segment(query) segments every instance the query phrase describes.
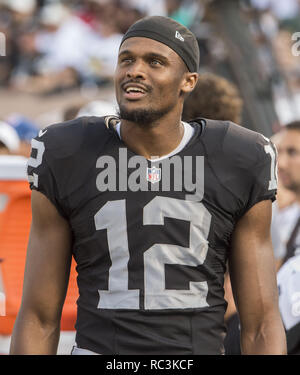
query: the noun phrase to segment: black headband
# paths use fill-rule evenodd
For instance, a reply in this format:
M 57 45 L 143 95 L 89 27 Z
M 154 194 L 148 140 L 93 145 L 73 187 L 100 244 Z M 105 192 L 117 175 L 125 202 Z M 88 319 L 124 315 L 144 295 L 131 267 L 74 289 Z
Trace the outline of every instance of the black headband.
M 150 17 L 146 17 L 133 24 L 128 30 L 123 37 L 120 47 L 125 40 L 132 37 L 143 37 L 155 40 L 166 45 L 175 51 L 182 59 L 190 72 L 196 72 L 198 71 L 200 56 L 199 47 L 195 35 L 184 26 L 170 18 L 159 16 L 154 16 Z

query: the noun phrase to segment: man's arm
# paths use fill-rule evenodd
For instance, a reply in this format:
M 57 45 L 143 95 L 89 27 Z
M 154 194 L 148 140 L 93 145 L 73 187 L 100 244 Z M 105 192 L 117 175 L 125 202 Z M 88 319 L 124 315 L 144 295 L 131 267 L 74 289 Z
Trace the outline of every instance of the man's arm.
M 21 307 L 15 323 L 11 343 L 10 354 L 56 354 L 59 338 L 61 313 L 66 294 L 70 271 L 71 257 L 71 232 L 68 224 L 62 217 L 51 202 L 42 194 L 36 191 L 32 191 L 32 222 L 27 254 Z
M 253 206 L 238 222 L 235 229 L 232 240 L 232 246 L 229 261 L 230 274 L 234 296 L 240 318 L 241 328 L 241 346 L 242 354 L 286 354 L 286 342 L 285 333 L 280 314 L 278 304 L 278 295 L 273 251 L 270 236 L 271 206 L 271 200 L 265 200 Z

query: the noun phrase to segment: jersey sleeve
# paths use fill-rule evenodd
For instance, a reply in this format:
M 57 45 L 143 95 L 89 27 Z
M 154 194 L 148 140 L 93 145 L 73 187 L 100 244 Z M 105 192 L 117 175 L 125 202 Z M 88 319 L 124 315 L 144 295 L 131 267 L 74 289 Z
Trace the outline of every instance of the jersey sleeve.
M 48 146 L 49 140 L 48 128 L 40 131 L 38 136 L 32 139 L 31 146 L 31 154 L 27 164 L 27 172 L 28 180 L 31 190 L 35 190 L 40 192 L 44 194 L 52 203 L 57 209 L 60 214 L 64 217 L 66 217 L 66 214 L 63 208 L 59 198 L 59 193 L 55 179 L 53 171 L 50 165 L 48 156 L 49 152 Z
M 252 206 L 261 201 L 270 199 L 272 202 L 276 199 L 277 187 L 277 151 L 275 146 L 270 140 L 259 134 L 258 133 L 258 137 L 262 137 L 263 141 L 260 140 L 257 145 L 258 161 L 249 171 L 251 175 L 251 179 L 252 183 L 250 190 L 249 199 L 245 208 L 245 211 L 249 210 Z

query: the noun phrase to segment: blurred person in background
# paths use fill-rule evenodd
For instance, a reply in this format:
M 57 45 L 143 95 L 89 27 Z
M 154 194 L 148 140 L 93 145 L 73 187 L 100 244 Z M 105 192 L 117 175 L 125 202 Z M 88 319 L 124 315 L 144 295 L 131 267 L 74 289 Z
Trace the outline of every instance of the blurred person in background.
M 5 119 L 10 126 L 16 131 L 20 140 L 19 149 L 18 154 L 27 158 L 29 158 L 31 149 L 31 142 L 34 137 L 36 137 L 39 131 L 40 130 L 36 124 L 29 119 L 22 115 L 17 113 L 13 113 Z
M 123 0 L 122 3 L 127 5 L 132 8 L 137 10 L 146 16 L 151 16 L 156 15 L 165 16 L 169 15 L 167 13 L 166 0 Z
M 18 45 L 23 55 L 27 55 L 30 61 L 31 71 L 26 70 L 19 66 L 13 78 L 12 84 L 17 90 L 29 93 L 42 93 L 74 86 L 78 81 L 78 74 L 84 57 L 82 48 L 89 29 L 85 24 L 78 19 L 72 16 L 71 10 L 67 7 L 59 3 L 46 5 L 41 9 L 38 19 L 38 23 L 33 31 L 19 36 L 18 41 Z
M 282 184 L 280 179 L 278 179 L 278 189 L 276 202 L 274 202 L 273 207 L 273 212 L 275 206 L 275 210 L 277 209 L 281 210 L 289 206 L 295 202 L 296 201 L 296 197 L 294 193 L 290 190 L 284 187 Z M 276 147 L 277 148 L 280 142 L 281 136 L 282 138 L 282 133 L 281 131 L 277 131 L 271 138 L 272 141 Z
M 273 100 L 278 116 L 280 124 L 288 123 L 300 117 L 300 73 L 298 51 L 295 40 L 293 40 L 293 34 L 299 32 L 300 28 L 300 4 L 299 0 L 248 0 L 247 3 L 251 4 L 253 11 L 250 31 L 258 41 L 257 44 L 261 52 L 262 60 L 265 60 L 264 66 L 266 71 L 272 71 Z M 266 57 L 269 53 L 269 59 Z
M 27 26 L 27 24 L 31 23 L 35 15 L 37 8 L 37 0 L 0 0 L 0 5 L 3 11 L 9 11 L 10 13 L 6 15 L 13 26 L 19 26 L 17 27 Z
M 165 0 L 165 4 L 168 16 L 173 19 L 187 27 L 191 27 L 193 24 L 198 14 L 198 10 L 201 5 L 202 1 L 179 0 Z
M 272 241 L 276 260 L 278 291 L 279 289 L 279 306 L 286 333 L 287 341 L 288 354 L 300 354 L 300 121 L 294 121 L 282 127 L 282 129 L 272 137 L 277 147 L 278 153 L 278 167 L 279 187 L 278 191 L 279 201 L 273 203 L 273 214 L 271 228 Z
M 186 26 L 191 27 L 196 20 L 198 9 L 203 7 L 201 2 L 190 0 L 160 0 L 152 1 L 120 0 L 85 0 L 81 2 L 63 1 L 11 0 L 0 0 L 3 11 L 0 17 L 0 31 L 4 32 L 7 38 L 7 57 L 0 62 L 0 81 L 21 92 L 32 94 L 54 94 L 81 86 L 100 86 L 107 83 L 111 83 L 117 57 L 116 52 L 122 36 L 135 21 L 147 15 L 168 15 Z
M 295 354 L 300 355 L 300 121 L 294 121 L 284 126 L 280 132 L 276 134 L 276 143 L 278 151 L 278 177 L 283 190 L 282 195 L 290 194 L 282 206 L 275 205 L 272 223 L 272 237 L 275 254 L 277 258 L 277 269 L 278 267 L 277 279 L 279 294 L 279 306 L 284 325 L 286 331 L 288 354 Z
M 19 36 L 31 29 L 34 25 L 37 6 L 36 0 L 0 0 L 0 31 L 5 35 L 6 43 L 6 55 L 5 59 L 0 59 L 0 83 L 4 84 L 8 84 L 12 75 L 14 74 L 14 70 L 18 65 L 23 64 L 23 57 L 19 49 L 17 42 Z
M 300 21 L 299 17 L 300 11 L 300 5 L 299 0 L 250 0 L 251 5 L 255 8 L 261 12 L 271 12 L 277 20 L 280 28 L 287 28 L 294 27 L 294 25 L 300 25 Z
M 98 100 L 85 103 L 75 103 L 64 110 L 63 117 L 64 121 L 68 121 L 79 117 L 88 116 L 95 116 L 99 117 L 107 115 L 116 115 L 117 111 L 116 106 L 112 103 L 108 101 L 101 100 Z
M 86 104 L 82 102 L 76 102 L 66 107 L 63 111 L 62 115 L 63 121 L 69 121 L 75 119 L 77 116 L 80 109 Z
M 132 22 L 141 17 L 141 14 L 133 9 L 122 7 L 120 1 L 116 0 L 90 0 L 77 7 L 61 3 L 46 3 L 37 13 L 33 27 L 16 36 L 15 40 L 21 57 L 21 63 L 17 64 L 11 79 L 12 86 L 17 90 L 32 94 L 54 93 L 89 82 L 94 82 L 100 85 L 108 80 L 112 79 L 117 57 L 116 52 L 123 34 Z
M 300 121 L 294 121 L 284 126 L 280 132 L 276 134 L 276 141 L 278 152 L 278 175 L 280 183 L 284 189 L 292 193 L 290 202 L 280 207 L 274 207 L 272 226 L 272 231 L 274 238 L 274 249 L 277 260 L 277 270 L 285 262 L 299 251 L 300 241 Z M 277 239 L 275 236 L 277 233 Z
M 3 155 L 18 154 L 20 145 L 20 140 L 18 135 L 16 131 L 8 124 L 6 122 L 0 121 L 0 155 Z
M 271 138 L 278 150 L 278 176 L 279 180 L 278 191 L 278 199 L 273 204 L 271 230 L 271 234 L 275 259 L 275 265 L 277 273 L 277 280 L 279 292 L 279 302 L 280 310 L 286 331 L 288 351 L 288 354 L 300 354 L 300 267 L 299 257 L 300 253 L 300 179 L 300 121 L 295 121 L 286 125 L 277 133 Z M 240 354 L 240 331 L 238 314 L 234 310 L 234 303 L 230 289 L 230 284 L 227 278 L 228 286 L 224 289 L 228 291 L 226 295 L 231 302 L 229 311 L 230 315 L 228 321 L 229 325 L 225 345 L 228 354 Z
M 293 355 L 300 355 L 300 253 L 298 252 L 287 260 L 279 270 L 277 276 L 279 295 L 279 306 L 286 333 L 288 354 Z
M 199 75 L 198 81 L 194 90 L 185 100 L 183 111 L 183 120 L 186 121 L 200 117 L 211 119 L 226 121 L 231 121 L 240 125 L 242 117 L 243 102 L 236 86 L 225 78 L 212 73 L 204 73 Z
M 99 117 L 107 115 L 116 115 L 117 113 L 117 105 L 113 104 L 112 102 L 101 100 L 96 100 L 98 101 L 93 101 L 81 107 L 76 117 L 89 116 L 97 116 Z
M 278 271 L 282 264 L 283 257 L 285 253 L 286 249 L 286 244 L 288 240 L 290 233 L 290 227 L 297 217 L 298 213 L 298 206 L 295 193 L 291 190 L 285 187 L 279 177 L 278 182 L 278 187 L 277 198 L 275 202 L 273 202 L 272 213 L 271 234 L 275 258 L 276 271 Z M 271 138 L 278 150 L 283 133 L 284 132 L 280 131 L 275 133 Z

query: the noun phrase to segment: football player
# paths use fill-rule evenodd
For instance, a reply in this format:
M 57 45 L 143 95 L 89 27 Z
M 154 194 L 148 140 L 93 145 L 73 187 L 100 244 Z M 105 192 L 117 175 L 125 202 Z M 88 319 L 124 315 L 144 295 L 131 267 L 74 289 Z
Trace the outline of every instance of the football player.
M 119 107 L 119 118 L 84 117 L 73 121 L 47 127 L 33 140 L 28 172 L 32 195 L 32 225 L 29 242 L 22 303 L 15 325 L 11 345 L 11 354 L 55 354 L 57 348 L 60 318 L 67 287 L 72 254 L 77 262 L 79 296 L 74 353 L 121 354 L 223 354 L 225 300 L 223 285 L 227 258 L 230 263 L 232 284 L 241 320 L 241 347 L 244 354 L 286 354 L 285 336 L 279 312 L 273 254 L 269 233 L 272 201 L 276 192 L 276 154 L 271 142 L 263 136 L 229 122 L 199 119 L 187 123 L 181 121 L 184 98 L 194 89 L 198 79 L 199 52 L 196 38 L 189 30 L 169 18 L 155 16 L 145 18 L 132 25 L 124 36 L 120 46 L 115 77 L 116 95 Z

